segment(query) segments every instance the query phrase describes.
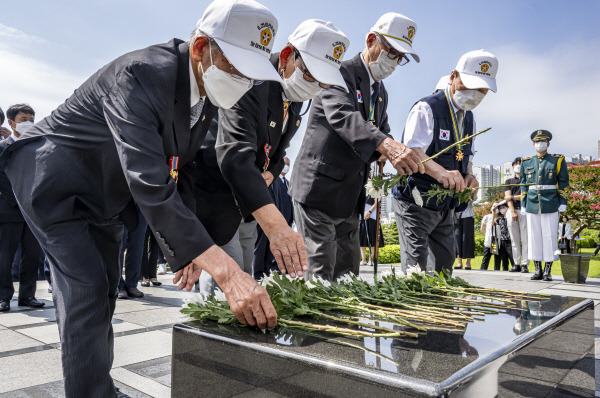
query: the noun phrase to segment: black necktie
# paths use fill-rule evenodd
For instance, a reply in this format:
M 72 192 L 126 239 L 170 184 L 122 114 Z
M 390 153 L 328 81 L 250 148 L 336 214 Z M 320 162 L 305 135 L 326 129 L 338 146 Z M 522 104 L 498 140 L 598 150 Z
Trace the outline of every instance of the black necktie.
M 380 82 L 374 82 L 371 87 L 372 87 L 372 92 L 371 96 L 372 100 L 372 103 L 375 104 L 377 99 L 380 87 Z

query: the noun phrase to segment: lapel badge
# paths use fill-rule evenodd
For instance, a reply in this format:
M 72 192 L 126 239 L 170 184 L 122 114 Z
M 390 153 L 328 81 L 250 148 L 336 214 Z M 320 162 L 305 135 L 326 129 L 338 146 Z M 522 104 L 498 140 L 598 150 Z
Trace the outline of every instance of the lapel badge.
M 379 101 L 382 102 L 382 98 L 380 97 L 379 96 Z
M 300 120 L 297 120 L 296 125 L 296 127 L 299 127 L 300 123 Z
M 203 122 L 205 119 L 205 115 L 203 115 L 201 121 Z
M 357 99 L 358 103 L 363 103 L 363 99 L 362 94 L 360 90 L 356 90 L 357 95 Z
M 276 126 L 276 122 L 272 121 L 271 121 L 269 125 L 272 129 L 273 128 Z

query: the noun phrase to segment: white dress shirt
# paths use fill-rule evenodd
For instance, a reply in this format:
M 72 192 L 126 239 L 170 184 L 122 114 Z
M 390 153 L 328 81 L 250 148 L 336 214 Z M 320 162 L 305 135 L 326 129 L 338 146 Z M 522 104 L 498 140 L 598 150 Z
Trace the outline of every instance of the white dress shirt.
M 413 107 L 409 113 L 405 127 L 404 138 L 403 143 L 409 147 L 414 148 L 420 148 L 425 152 L 433 140 L 434 131 L 433 130 L 434 123 L 433 118 L 433 113 L 431 107 L 425 101 L 420 101 Z M 477 132 L 475 120 L 473 118 L 473 130 L 471 136 Z M 471 139 L 473 154 L 475 150 L 474 143 L 475 139 Z M 456 113 L 452 100 L 451 102 L 452 111 Z M 469 161 L 473 161 L 473 155 L 469 155 Z
M 197 86 L 192 64 L 191 55 L 190 53 L 189 63 L 189 67 L 190 89 L 190 108 L 194 107 L 198 101 L 202 100 L 203 102 L 206 96 L 201 97 L 200 94 L 198 84 Z
M 370 92 L 371 96 L 373 92 L 373 87 L 372 87 L 375 82 L 368 67 L 368 66 L 363 58 L 362 53 L 360 57 L 360 58 L 364 66 L 367 71 L 369 77 L 370 83 Z

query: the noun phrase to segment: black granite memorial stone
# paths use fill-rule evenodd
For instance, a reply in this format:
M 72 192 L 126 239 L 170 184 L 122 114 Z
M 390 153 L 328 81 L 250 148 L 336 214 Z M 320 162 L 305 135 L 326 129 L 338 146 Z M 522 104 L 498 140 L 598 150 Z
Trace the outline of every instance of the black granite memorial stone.
M 546 396 L 562 387 L 560 383 L 568 372 L 581 364 L 582 359 L 594 353 L 594 330 L 593 301 L 585 299 L 553 296 L 539 301 L 521 302 L 515 309 L 485 316 L 484 321 L 470 323 L 464 332 L 431 330 L 415 339 L 363 338 L 342 337 L 326 333 L 287 328 L 265 333 L 252 328 L 208 322 L 193 321 L 175 325 L 173 334 L 172 397 L 263 397 L 267 398 L 296 397 L 466 397 L 473 398 L 525 396 L 529 397 Z M 574 385 L 572 393 L 593 393 L 595 386 Z

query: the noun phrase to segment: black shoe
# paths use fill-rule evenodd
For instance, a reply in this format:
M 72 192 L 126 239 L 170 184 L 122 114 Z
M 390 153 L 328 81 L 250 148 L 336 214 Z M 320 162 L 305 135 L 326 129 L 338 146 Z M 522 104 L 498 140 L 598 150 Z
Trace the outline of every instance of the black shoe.
M 530 279 L 533 280 L 541 280 L 542 278 L 542 269 L 541 262 L 539 261 L 534 261 L 535 269 L 535 271 L 534 275 L 532 275 Z
M 551 270 L 552 262 L 546 262 L 543 275 L 543 280 L 546 281 L 552 281 Z
M 150 285 L 150 281 L 146 280 L 147 281 L 143 281 L 139 284 L 143 287 L 149 287 Z
M 144 293 L 142 292 L 136 287 L 131 288 L 125 287 L 125 290 L 128 296 L 132 298 L 140 298 L 144 297 Z
M 161 286 L 162 284 L 163 283 L 157 280 L 150 280 L 153 286 Z
M 515 264 L 509 271 L 510 272 L 521 272 L 521 266 L 519 266 Z
M 130 396 L 122 392 L 117 388 L 115 388 L 116 396 L 118 398 L 131 398 Z
M 39 301 L 34 297 L 29 297 L 31 298 L 22 299 L 18 299 L 18 305 L 21 306 L 25 306 L 33 308 L 40 308 L 45 306 L 45 303 Z
M 529 273 L 528 266 L 529 265 L 521 265 L 521 273 Z
M 118 296 L 119 299 L 128 299 L 129 297 L 127 291 L 126 292 L 125 288 L 121 288 L 123 289 L 119 289 Z
M 10 301 L 8 300 L 0 300 L 0 312 L 6 312 L 10 310 Z

